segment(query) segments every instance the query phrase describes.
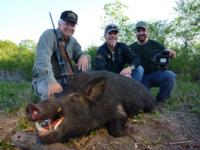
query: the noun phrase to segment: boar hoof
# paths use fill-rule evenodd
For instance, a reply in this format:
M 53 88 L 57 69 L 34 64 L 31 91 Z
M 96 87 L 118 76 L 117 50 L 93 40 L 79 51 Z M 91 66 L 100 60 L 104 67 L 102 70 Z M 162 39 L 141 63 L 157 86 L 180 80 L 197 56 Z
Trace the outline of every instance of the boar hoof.
M 107 126 L 108 132 L 113 136 L 115 137 L 126 136 L 126 133 L 124 132 L 126 121 L 127 120 L 113 120 L 111 121 L 107 124 Z

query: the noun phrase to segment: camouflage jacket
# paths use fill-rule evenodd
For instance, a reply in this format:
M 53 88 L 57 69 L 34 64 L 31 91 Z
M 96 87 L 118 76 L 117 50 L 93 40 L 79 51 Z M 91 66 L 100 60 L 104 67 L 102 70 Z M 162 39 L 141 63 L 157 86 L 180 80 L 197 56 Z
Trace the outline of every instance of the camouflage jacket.
M 48 84 L 56 82 L 56 79 L 60 79 L 63 74 L 65 75 L 67 74 L 66 65 L 60 69 L 59 64 L 65 63 L 66 62 L 62 62 L 56 55 L 58 51 L 58 49 L 57 40 L 53 29 L 49 29 L 45 31 L 44 31 L 39 40 L 36 51 L 36 55 L 34 64 L 33 69 L 33 78 L 41 79 L 41 80 L 45 79 L 47 81 L 47 85 Z M 67 51 L 70 58 L 76 63 L 77 63 L 80 56 L 85 53 L 81 50 L 81 46 L 80 45 L 74 37 L 70 37 L 70 38 L 65 44 L 65 48 Z M 57 29 L 56 30 L 58 37 L 62 36 L 60 31 L 61 30 Z

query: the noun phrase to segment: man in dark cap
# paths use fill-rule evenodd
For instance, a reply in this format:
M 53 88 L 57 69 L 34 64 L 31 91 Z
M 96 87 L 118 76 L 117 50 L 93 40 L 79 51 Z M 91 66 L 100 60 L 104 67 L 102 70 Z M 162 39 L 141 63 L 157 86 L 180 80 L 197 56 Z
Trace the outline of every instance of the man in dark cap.
M 119 73 L 124 76 L 130 77 L 138 81 L 141 81 L 143 73 L 143 69 L 140 65 L 140 61 L 138 56 L 133 53 L 130 48 L 126 44 L 119 42 L 118 41 L 118 36 L 119 31 L 118 27 L 114 24 L 110 24 L 106 26 L 104 35 L 105 41 L 105 43 L 98 48 L 96 56 L 95 63 L 96 70 L 107 70 L 112 72 Z
M 158 56 L 158 54 L 163 54 L 165 58 L 169 57 L 174 58 L 176 57 L 176 52 L 170 49 L 165 48 L 163 45 L 155 41 L 148 38 L 148 27 L 145 21 L 140 21 L 135 25 L 135 30 L 137 41 L 130 45 L 131 49 L 140 57 L 141 63 L 144 69 L 144 73 L 142 81 L 143 84 L 149 89 L 152 87 L 159 87 L 159 92 L 156 97 L 157 101 L 158 102 L 162 102 L 166 100 L 171 94 L 173 88 L 175 84 L 175 73 L 167 69 L 165 65 L 163 66 L 162 66 L 167 59 L 157 59 L 156 56 Z M 157 62 L 160 61 L 162 62 Z
M 83 71 L 87 71 L 89 68 L 89 56 L 85 54 L 82 50 L 80 45 L 77 41 L 73 36 L 76 26 L 78 19 L 77 14 L 72 11 L 67 11 L 63 11 L 58 22 L 58 27 L 56 30 L 52 29 L 49 29 L 43 32 L 43 33 L 40 37 L 37 47 L 35 61 L 33 69 L 33 79 L 32 83 L 35 93 L 40 96 L 41 100 L 45 100 L 49 98 L 55 94 L 62 92 L 65 85 L 61 82 L 63 77 L 68 74 L 66 64 L 66 62 L 62 60 L 58 52 L 59 51 L 58 46 L 58 39 L 62 39 L 65 51 L 67 52 L 71 60 L 73 60 L 77 65 L 79 70 Z M 62 67 L 58 66 L 62 64 Z

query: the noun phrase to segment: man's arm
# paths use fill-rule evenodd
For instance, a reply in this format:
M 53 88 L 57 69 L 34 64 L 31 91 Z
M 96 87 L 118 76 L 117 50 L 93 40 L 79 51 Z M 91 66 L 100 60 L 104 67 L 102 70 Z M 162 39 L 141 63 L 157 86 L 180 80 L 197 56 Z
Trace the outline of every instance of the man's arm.
M 173 50 L 167 48 L 167 49 L 164 50 L 169 51 L 169 56 L 172 58 L 176 58 L 176 52 Z
M 33 78 L 36 74 L 38 79 L 39 78 L 43 79 L 47 82 L 48 88 L 47 86 L 48 92 L 48 94 L 47 92 L 49 98 L 55 94 L 55 93 L 59 93 L 63 90 L 61 85 L 58 83 L 57 82 L 54 76 L 54 75 L 51 62 L 51 58 L 56 44 L 55 37 L 53 31 L 49 30 L 46 30 L 41 36 L 39 40 L 36 52 L 36 56 L 35 61 L 33 72 Z
M 37 75 L 37 77 L 46 79 L 46 80 L 48 84 L 57 82 L 56 81 L 55 77 L 54 79 L 53 69 L 52 71 L 51 57 L 53 53 L 54 45 L 54 40 L 55 38 L 53 34 L 54 34 L 52 29 L 52 31 L 48 30 L 46 30 L 41 36 L 38 43 L 36 53 L 35 61 L 33 71 L 33 76 L 36 75 Z
M 82 50 L 80 45 L 75 38 L 71 37 L 73 38 L 69 39 L 73 41 L 71 41 L 73 45 L 72 48 L 73 46 L 73 56 L 72 56 L 75 63 L 77 63 L 78 67 L 78 69 L 82 71 L 86 71 L 89 70 L 91 65 L 90 64 L 90 60 L 91 60 L 89 55 L 83 52 L 83 50 Z
M 161 51 L 169 51 L 169 55 L 171 58 L 175 58 L 176 56 L 176 52 L 175 51 L 168 48 L 165 48 L 165 46 L 157 42 L 157 45 Z
M 91 69 L 90 61 L 91 63 L 90 59 L 91 60 L 89 55 L 85 54 L 82 54 L 79 59 L 78 62 L 77 66 L 78 64 L 78 69 L 82 71 L 87 71 Z

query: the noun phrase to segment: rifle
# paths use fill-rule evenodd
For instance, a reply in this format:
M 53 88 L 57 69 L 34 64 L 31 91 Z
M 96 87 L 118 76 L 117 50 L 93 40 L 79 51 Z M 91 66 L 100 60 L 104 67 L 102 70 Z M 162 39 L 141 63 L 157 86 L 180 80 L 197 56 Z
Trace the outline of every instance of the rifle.
M 50 11 L 49 13 L 52 24 L 54 32 L 55 35 L 57 40 L 58 52 L 57 52 L 61 59 L 64 60 L 65 63 L 63 64 L 59 64 L 61 72 L 63 71 L 63 67 L 65 67 L 62 65 L 66 65 L 67 73 L 67 74 L 68 75 L 62 74 L 62 78 L 64 79 L 62 79 L 64 84 L 67 84 L 66 78 L 68 80 L 74 79 L 72 78 L 76 75 L 75 74 L 70 58 L 67 52 L 67 50 L 65 50 L 65 43 L 63 37 L 59 37 L 56 31 L 53 20 L 53 19 Z M 57 58 L 58 60 L 59 62 L 59 58 Z

